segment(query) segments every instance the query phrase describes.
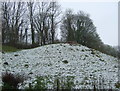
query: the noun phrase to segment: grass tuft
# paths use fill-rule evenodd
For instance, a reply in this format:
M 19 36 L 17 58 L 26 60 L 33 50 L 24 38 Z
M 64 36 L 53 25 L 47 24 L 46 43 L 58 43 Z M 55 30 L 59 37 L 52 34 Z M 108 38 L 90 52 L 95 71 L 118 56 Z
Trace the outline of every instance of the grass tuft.
M 14 52 L 19 51 L 21 50 L 14 47 L 8 46 L 3 45 L 3 46 L 0 47 L 0 51 L 1 50 L 4 52 Z

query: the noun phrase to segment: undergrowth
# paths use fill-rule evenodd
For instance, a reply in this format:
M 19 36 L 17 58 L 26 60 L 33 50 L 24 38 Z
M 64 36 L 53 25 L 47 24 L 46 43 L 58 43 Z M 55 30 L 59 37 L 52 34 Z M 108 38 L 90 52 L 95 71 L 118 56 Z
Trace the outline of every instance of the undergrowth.
M 2 91 L 52 91 L 50 90 L 55 91 L 74 91 L 76 86 L 75 83 L 75 77 L 73 76 L 67 76 L 63 77 L 57 76 L 37 76 L 36 79 L 37 80 L 35 80 L 31 83 L 29 83 L 29 86 L 24 88 L 25 89 L 20 90 L 19 87 L 20 82 L 22 84 L 26 79 L 25 77 L 20 75 L 21 74 L 17 74 L 13 75 L 12 73 L 5 72 L 7 73 L 2 74 L 2 83 L 3 81 Z M 89 88 L 89 91 L 120 91 L 118 90 L 120 88 L 120 84 L 119 82 L 115 83 L 115 87 L 118 88 L 118 89 L 114 90 L 116 89 L 112 89 L 112 88 L 109 84 L 109 88 L 108 89 L 104 89 L 106 88 L 105 81 L 105 79 L 101 77 L 99 78 L 98 79 L 93 81 L 90 83 L 89 83 L 85 85 L 90 85 L 90 84 L 92 85 L 92 89 L 86 86 L 81 87 L 81 89 L 75 89 L 78 91 L 86 91 L 86 89 L 88 90 Z M 85 79 L 86 83 L 88 79 Z

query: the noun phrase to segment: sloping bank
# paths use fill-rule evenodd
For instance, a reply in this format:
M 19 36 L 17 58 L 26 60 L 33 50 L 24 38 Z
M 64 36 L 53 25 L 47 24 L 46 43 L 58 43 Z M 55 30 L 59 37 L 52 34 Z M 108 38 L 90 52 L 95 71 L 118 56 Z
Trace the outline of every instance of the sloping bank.
M 74 78 L 74 84 L 75 84 L 74 88 L 92 88 L 92 83 L 98 82 L 97 81 L 98 79 L 102 81 L 103 78 L 104 80 L 104 88 L 110 88 L 108 87 L 115 88 L 115 83 L 117 83 L 118 79 L 118 59 L 102 53 L 98 51 L 91 49 L 81 45 L 60 44 L 50 44 L 52 45 L 47 45 L 40 47 L 32 49 L 24 50 L 16 52 L 10 53 L 6 53 L 2 55 L 2 65 L 3 63 L 2 72 L 8 71 L 14 74 L 19 73 L 24 75 L 28 77 L 28 79 L 24 81 L 24 85 L 20 87 L 22 88 L 27 87 L 29 83 L 31 83 L 35 80 L 37 76 L 48 76 L 48 75 L 54 78 L 54 77 L 58 76 L 59 77 L 73 76 Z

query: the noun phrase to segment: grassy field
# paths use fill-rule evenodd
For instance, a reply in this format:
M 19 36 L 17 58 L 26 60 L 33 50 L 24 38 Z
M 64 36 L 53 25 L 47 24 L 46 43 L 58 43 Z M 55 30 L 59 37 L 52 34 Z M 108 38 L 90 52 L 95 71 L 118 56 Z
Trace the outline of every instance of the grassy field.
M 7 52 L 14 52 L 19 51 L 21 50 L 14 47 L 4 45 L 0 45 L 0 51 Z
M 2 45 L 0 43 L 0 51 L 2 51 Z

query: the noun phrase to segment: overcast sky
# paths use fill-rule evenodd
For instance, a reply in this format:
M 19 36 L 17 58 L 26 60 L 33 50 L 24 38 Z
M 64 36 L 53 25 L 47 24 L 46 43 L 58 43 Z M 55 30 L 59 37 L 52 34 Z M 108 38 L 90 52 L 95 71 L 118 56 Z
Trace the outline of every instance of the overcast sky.
M 67 9 L 70 8 L 76 13 L 77 12 L 80 10 L 84 11 L 84 12 L 89 14 L 91 19 L 93 20 L 93 22 L 97 29 L 97 32 L 102 40 L 105 44 L 110 44 L 108 45 L 114 46 L 118 45 L 118 3 L 116 2 L 60 2 L 61 8 L 63 12 Z

